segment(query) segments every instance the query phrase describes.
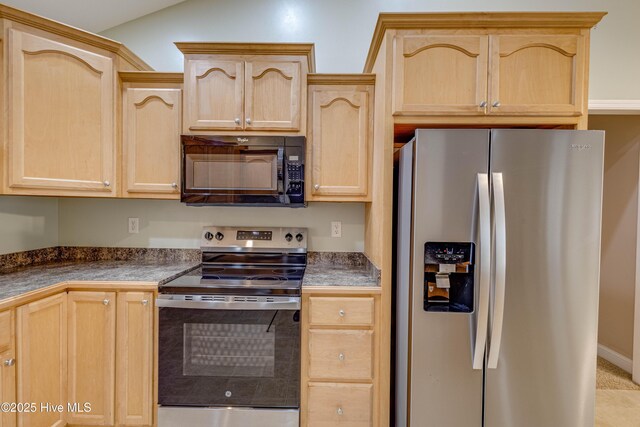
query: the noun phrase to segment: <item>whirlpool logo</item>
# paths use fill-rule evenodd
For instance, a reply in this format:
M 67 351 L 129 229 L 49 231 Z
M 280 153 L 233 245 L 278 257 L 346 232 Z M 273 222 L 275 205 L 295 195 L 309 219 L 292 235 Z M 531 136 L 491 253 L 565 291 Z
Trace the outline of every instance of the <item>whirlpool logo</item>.
M 592 148 L 592 145 L 588 144 L 572 144 L 570 147 L 571 150 L 576 150 L 580 151 L 590 149 Z

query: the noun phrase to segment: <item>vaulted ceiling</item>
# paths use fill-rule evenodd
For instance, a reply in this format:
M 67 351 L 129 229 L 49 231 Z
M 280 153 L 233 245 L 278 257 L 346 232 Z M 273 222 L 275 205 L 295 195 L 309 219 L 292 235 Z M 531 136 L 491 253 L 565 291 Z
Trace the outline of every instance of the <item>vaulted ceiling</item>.
M 186 0 L 55 0 L 51 1 L 39 0 L 0 0 L 3 4 L 13 7 L 89 31 L 97 33 L 181 2 Z

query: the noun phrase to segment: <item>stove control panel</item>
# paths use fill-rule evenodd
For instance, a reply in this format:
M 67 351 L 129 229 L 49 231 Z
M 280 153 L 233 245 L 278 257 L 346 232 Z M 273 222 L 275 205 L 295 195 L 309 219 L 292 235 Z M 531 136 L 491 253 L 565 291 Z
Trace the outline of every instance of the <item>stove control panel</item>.
M 203 250 L 216 251 L 252 249 L 250 250 L 293 250 L 297 252 L 306 252 L 308 237 L 307 228 L 276 227 L 223 227 L 209 226 L 203 228 L 201 236 L 201 246 Z

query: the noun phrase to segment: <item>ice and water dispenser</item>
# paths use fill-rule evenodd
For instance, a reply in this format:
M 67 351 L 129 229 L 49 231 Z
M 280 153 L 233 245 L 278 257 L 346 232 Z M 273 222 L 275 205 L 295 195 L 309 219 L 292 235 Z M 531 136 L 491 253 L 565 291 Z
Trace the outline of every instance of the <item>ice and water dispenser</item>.
M 474 310 L 474 269 L 475 247 L 474 243 L 468 242 L 426 242 L 425 246 L 424 275 L 424 311 L 470 313 Z

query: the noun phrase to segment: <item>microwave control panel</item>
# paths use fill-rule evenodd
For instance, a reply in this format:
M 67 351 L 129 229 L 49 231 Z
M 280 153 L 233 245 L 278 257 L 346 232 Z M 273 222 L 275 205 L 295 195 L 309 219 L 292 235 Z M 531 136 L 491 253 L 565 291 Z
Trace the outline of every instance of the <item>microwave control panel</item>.
M 285 193 L 291 203 L 304 203 L 304 190 L 305 172 L 304 159 L 305 161 L 304 145 L 292 138 L 286 141 L 286 147 L 284 159 L 285 167 L 285 177 L 284 181 L 285 185 Z

